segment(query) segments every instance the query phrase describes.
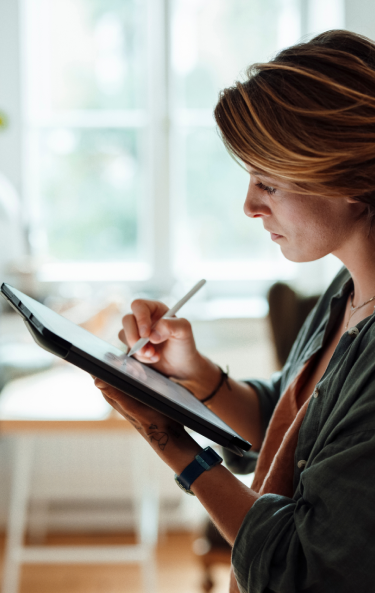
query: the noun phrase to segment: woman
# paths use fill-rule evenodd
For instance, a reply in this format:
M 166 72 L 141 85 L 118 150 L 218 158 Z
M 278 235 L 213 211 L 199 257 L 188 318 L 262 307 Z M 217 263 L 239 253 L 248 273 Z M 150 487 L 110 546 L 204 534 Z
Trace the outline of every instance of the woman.
M 216 365 L 197 351 L 189 322 L 181 318 L 159 320 L 167 308 L 162 303 L 143 300 L 133 301 L 132 314 L 124 317 L 120 338 L 131 347 L 141 336 L 150 336 L 150 342 L 137 357 L 184 384 L 260 452 L 252 490 L 246 487 L 220 464 L 201 474 L 190 486 L 233 549 L 231 591 L 258 593 L 265 591 L 288 593 L 303 591 L 324 593 L 374 590 L 375 574 L 375 378 L 374 367 L 375 335 L 375 233 L 372 224 L 375 208 L 375 43 L 347 31 L 330 31 L 281 52 L 271 62 L 250 68 L 248 80 L 222 92 L 214 113 L 225 145 L 251 175 L 244 207 L 245 215 L 260 219 L 287 259 L 297 262 L 314 261 L 332 252 L 344 265 L 303 326 L 284 369 L 268 381 L 238 382 L 226 377 Z M 163 460 L 179 475 L 192 462 L 201 449 L 180 425 L 97 380 L 106 399 L 135 426 Z

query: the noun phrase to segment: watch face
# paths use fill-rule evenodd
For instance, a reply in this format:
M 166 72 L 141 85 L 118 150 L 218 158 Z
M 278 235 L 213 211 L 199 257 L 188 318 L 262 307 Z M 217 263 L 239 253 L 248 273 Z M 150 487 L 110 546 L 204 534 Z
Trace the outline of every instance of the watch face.
M 176 474 L 174 477 L 175 481 L 180 488 L 186 493 L 190 495 L 195 496 L 194 492 L 192 490 L 185 488 L 185 487 L 180 481 L 178 476 Z

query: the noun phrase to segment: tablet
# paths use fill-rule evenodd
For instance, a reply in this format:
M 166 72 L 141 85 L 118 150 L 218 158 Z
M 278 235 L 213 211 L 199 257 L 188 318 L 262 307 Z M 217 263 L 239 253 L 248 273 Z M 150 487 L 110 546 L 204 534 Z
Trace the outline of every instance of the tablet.
M 99 378 L 129 395 L 233 452 L 242 455 L 241 450 L 248 451 L 252 446 L 239 435 L 187 390 L 152 368 L 127 355 L 121 350 L 102 340 L 16 289 L 5 283 L 1 287 L 1 292 L 15 311 L 22 316 L 29 331 L 37 344 L 46 350 Z

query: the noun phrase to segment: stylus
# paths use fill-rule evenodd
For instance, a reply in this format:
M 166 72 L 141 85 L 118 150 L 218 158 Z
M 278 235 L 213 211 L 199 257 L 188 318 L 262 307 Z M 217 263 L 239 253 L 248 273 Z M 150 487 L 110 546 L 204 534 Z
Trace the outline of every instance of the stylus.
M 178 310 L 189 300 L 190 300 L 195 293 L 206 283 L 206 279 L 202 279 L 180 300 L 170 309 L 164 314 L 162 318 L 168 318 L 173 317 Z M 131 356 L 137 352 L 142 348 L 149 342 L 149 338 L 141 338 L 136 342 L 128 353 L 128 356 Z

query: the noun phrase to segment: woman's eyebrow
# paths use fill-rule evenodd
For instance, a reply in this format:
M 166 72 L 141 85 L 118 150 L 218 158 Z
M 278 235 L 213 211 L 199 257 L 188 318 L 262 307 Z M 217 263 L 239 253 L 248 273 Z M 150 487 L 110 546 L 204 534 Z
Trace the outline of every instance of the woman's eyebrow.
M 278 188 L 283 189 L 291 190 L 288 184 L 283 180 L 273 177 L 267 173 L 263 171 L 260 171 L 251 169 L 247 169 L 249 174 L 252 175 L 262 177 L 266 179 L 264 180 L 268 180 L 267 182 L 272 184 L 273 185 L 277 185 Z

